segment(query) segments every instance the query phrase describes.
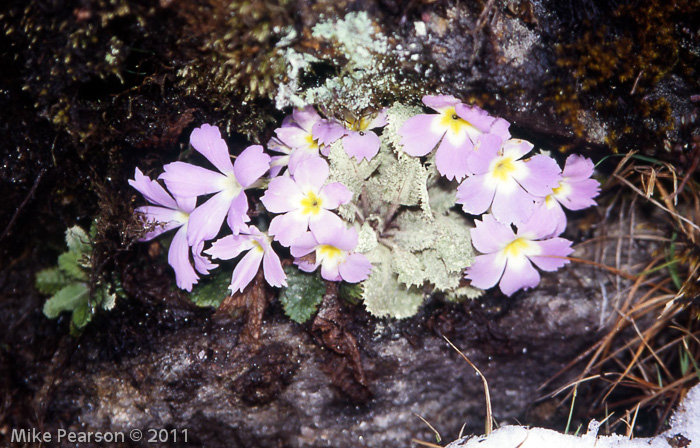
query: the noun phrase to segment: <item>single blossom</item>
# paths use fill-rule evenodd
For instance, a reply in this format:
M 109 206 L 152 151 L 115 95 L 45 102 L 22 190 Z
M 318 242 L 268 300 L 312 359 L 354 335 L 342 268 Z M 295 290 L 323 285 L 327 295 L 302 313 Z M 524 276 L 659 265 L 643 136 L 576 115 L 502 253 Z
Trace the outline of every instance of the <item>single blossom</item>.
M 261 145 L 248 146 L 232 163 L 226 143 L 221 137 L 219 129 L 215 126 L 206 124 L 196 129 L 191 133 L 190 144 L 217 168 L 219 172 L 182 162 L 174 162 L 164 166 L 165 172 L 159 177 L 165 181 L 169 190 L 176 196 L 192 198 L 203 195 L 215 194 L 194 210 L 190 217 L 187 239 L 190 245 L 194 245 L 198 242 L 213 239 L 219 232 L 225 218 L 235 235 L 245 227 L 250 218 L 247 216 L 248 202 L 244 190 L 257 186 L 256 181 L 270 168 L 270 156 L 264 153 Z
M 329 281 L 345 281 L 349 283 L 357 283 L 367 279 L 373 266 L 363 254 L 353 252 L 358 242 L 358 234 L 354 228 L 347 228 L 342 224 L 326 228 L 318 234 L 307 232 L 301 235 L 290 248 L 291 254 L 296 257 L 295 263 L 302 271 L 313 272 L 321 265 L 321 277 Z
M 320 157 L 314 157 L 301 162 L 291 177 L 279 177 L 272 179 L 265 194 L 261 197 L 261 201 L 269 212 L 281 214 L 272 219 L 269 228 L 269 234 L 274 235 L 275 239 L 285 246 L 289 246 L 309 228 L 315 233 L 327 226 L 335 225 L 341 221 L 337 215 L 330 211 L 350 201 L 352 194 L 342 183 L 335 182 L 324 185 L 329 173 L 328 163 Z
M 463 179 L 469 172 L 467 162 L 478 143 L 483 148 L 496 144 L 494 140 L 482 141 L 483 135 L 498 135 L 503 141 L 511 137 L 508 131 L 509 123 L 502 119 L 489 116 L 487 112 L 475 106 L 469 106 L 462 103 L 454 97 L 449 95 L 423 96 L 423 103 L 439 114 L 421 114 L 410 118 L 400 127 L 401 143 L 405 152 L 413 156 L 421 157 L 429 153 L 437 146 L 437 151 L 435 157 L 437 170 L 448 179 Z
M 287 163 L 290 173 L 294 173 L 297 166 L 301 161 L 318 156 L 323 144 L 313 132 L 317 124 L 324 122 L 313 106 L 309 105 L 301 109 L 295 109 L 291 115 L 285 118 L 280 128 L 275 130 L 278 140 L 281 145 L 277 145 L 277 141 L 272 141 L 272 149 L 281 152 L 288 154 Z M 280 160 L 275 162 L 279 164 Z
M 487 214 L 479 221 L 475 221 L 476 227 L 471 230 L 472 243 L 477 250 L 483 254 L 476 256 L 473 264 L 467 268 L 465 277 L 471 280 L 471 285 L 485 290 L 498 284 L 502 292 L 509 296 L 521 288 L 527 289 L 536 286 L 540 280 L 540 276 L 534 265 L 545 271 L 555 271 L 567 263 L 566 257 L 572 252 L 571 241 L 557 237 L 550 237 L 556 223 L 544 216 L 536 214 L 528 221 L 517 227 L 515 234 L 510 225 L 500 223 L 492 215 Z
M 557 223 L 555 234 L 560 234 L 565 230 L 567 221 L 562 206 L 570 210 L 580 210 L 597 204 L 593 199 L 600 193 L 600 185 L 598 181 L 591 178 L 594 170 L 594 164 L 590 159 L 574 154 L 567 158 L 558 186 L 553 189 L 553 193 L 546 197 L 537 213 L 542 213 L 548 216 Z
M 474 215 L 479 215 L 485 212 L 491 207 L 491 213 L 500 222 L 518 224 L 528 220 L 534 213 L 536 202 L 549 195 L 561 179 L 560 169 L 554 160 L 547 156 L 540 154 L 527 159 L 522 158 L 532 150 L 533 145 L 526 141 L 512 138 L 501 145 L 499 136 L 489 135 L 483 137 L 479 148 L 469 160 L 469 169 L 473 174 L 462 182 L 457 191 L 457 203 L 462 204 L 464 211 Z
M 351 115 L 346 116 L 347 129 L 347 133 L 341 140 L 344 149 L 350 157 L 355 157 L 358 162 L 364 159 L 371 160 L 378 152 L 381 145 L 380 139 L 372 129 L 380 128 L 387 125 L 387 116 L 386 107 L 374 115 L 364 116 L 357 118 Z
M 173 197 L 157 182 L 144 175 L 140 170 L 136 167 L 134 179 L 129 180 L 129 184 L 142 194 L 153 205 L 138 207 L 135 212 L 142 214 L 146 221 L 145 228 L 154 228 L 145 234 L 141 241 L 148 241 L 170 230 L 179 228 L 172 240 L 168 254 L 168 262 L 175 272 L 176 276 L 176 283 L 179 288 L 190 291 L 199 278 L 190 262 L 190 249 L 186 237 L 190 216 L 196 205 L 196 198 L 182 198 L 177 196 Z M 201 255 L 203 242 L 192 247 L 192 253 L 196 270 L 204 275 L 217 266 Z
M 246 255 L 240 260 L 234 269 L 231 284 L 229 288 L 232 292 L 241 291 L 252 281 L 262 264 L 264 277 L 268 284 L 275 287 L 287 286 L 286 275 L 283 271 L 279 257 L 272 248 L 270 237 L 253 225 L 245 229 L 241 229 L 239 235 L 228 235 L 214 242 L 211 247 L 204 252 L 215 258 L 227 260 L 232 259 L 247 251 Z

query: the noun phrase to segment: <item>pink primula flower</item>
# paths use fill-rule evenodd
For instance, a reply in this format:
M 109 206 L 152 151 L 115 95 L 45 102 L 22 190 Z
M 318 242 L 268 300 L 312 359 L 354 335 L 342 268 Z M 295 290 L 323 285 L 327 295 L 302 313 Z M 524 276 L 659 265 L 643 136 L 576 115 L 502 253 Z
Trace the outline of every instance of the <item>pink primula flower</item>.
M 357 118 L 350 116 L 346 118 L 347 128 L 347 134 L 341 139 L 345 152 L 351 157 L 355 157 L 358 162 L 364 159 L 371 160 L 378 152 L 381 145 L 380 139 L 371 129 L 381 128 L 387 125 L 387 116 L 386 107 L 373 116 L 364 116 Z
M 471 230 L 472 243 L 477 250 L 483 254 L 476 257 L 474 263 L 467 269 L 465 277 L 471 280 L 472 286 L 484 289 L 491 288 L 498 283 L 502 292 L 509 296 L 521 288 L 527 289 L 536 286 L 540 280 L 540 276 L 533 264 L 545 271 L 555 271 L 567 263 L 566 257 L 572 252 L 571 241 L 559 237 L 551 238 L 555 223 L 541 215 L 536 214 L 527 222 L 519 226 L 515 234 L 510 225 L 500 223 L 491 215 L 483 215 L 482 221 L 475 221 L 476 227 Z
M 287 286 L 285 273 L 282 268 L 280 259 L 271 246 L 272 239 L 253 225 L 246 229 L 242 229 L 238 235 L 229 235 L 214 242 L 211 248 L 204 252 L 215 258 L 227 260 L 235 258 L 245 251 L 249 251 L 238 263 L 233 272 L 231 284 L 229 288 L 232 292 L 241 291 L 252 281 L 262 264 L 264 277 L 268 284 L 274 287 Z
M 269 212 L 282 214 L 272 219 L 269 228 L 269 234 L 274 236 L 281 244 L 288 247 L 309 228 L 315 233 L 326 227 L 334 225 L 341 221 L 339 217 L 330 211 L 350 201 L 352 194 L 343 184 L 336 182 L 324 185 L 329 173 L 328 163 L 320 157 L 314 157 L 301 162 L 291 177 L 277 177 L 271 181 L 266 192 L 261 199 L 262 203 Z
M 600 183 L 596 180 L 591 178 L 594 170 L 594 164 L 590 159 L 574 154 L 568 157 L 558 186 L 553 189 L 553 193 L 546 197 L 537 213 L 544 214 L 557 223 L 555 234 L 561 234 L 566 228 L 567 219 L 562 206 L 570 210 L 581 210 L 596 204 L 593 199 L 600 193 Z
M 534 146 L 527 141 L 516 139 L 507 140 L 501 147 L 500 137 L 489 135 L 482 138 L 481 144 L 469 160 L 469 169 L 473 174 L 462 182 L 457 191 L 457 203 L 462 204 L 464 211 L 474 215 L 479 215 L 485 212 L 491 207 L 491 213 L 499 222 L 519 224 L 529 219 L 534 212 L 536 201 L 549 195 L 561 179 L 560 169 L 553 159 L 544 155 L 536 155 L 529 159 L 522 159 Z
M 493 134 L 505 140 L 511 137 L 508 131 L 509 123 L 503 119 L 491 117 L 483 110 L 475 106 L 467 106 L 451 95 L 440 95 L 438 96 L 424 96 L 422 100 L 425 105 L 438 112 L 438 114 L 421 114 L 410 118 L 401 126 L 399 133 L 402 137 L 401 143 L 406 153 L 413 156 L 422 157 L 438 147 L 435 157 L 437 170 L 446 178 L 459 180 L 469 174 L 467 161 L 474 151 L 475 146 L 481 142 L 483 136 Z M 494 140 L 480 143 L 482 147 L 495 144 Z
M 278 139 L 282 146 L 273 141 L 271 143 L 274 150 L 288 154 L 287 164 L 292 175 L 301 161 L 314 157 L 318 157 L 320 150 L 324 155 L 328 154 L 325 145 L 332 143 L 326 131 L 319 139 L 318 129 L 325 130 L 328 126 L 329 120 L 322 119 L 313 106 L 308 105 L 302 109 L 295 109 L 291 115 L 285 118 L 280 128 L 275 130 Z M 334 138 L 338 139 L 345 131 L 341 129 L 341 133 Z M 280 160 L 275 162 L 279 164 Z
M 190 250 L 186 237 L 190 215 L 195 208 L 196 198 L 187 198 L 173 197 L 157 182 L 144 175 L 140 170 L 136 167 L 134 180 L 129 180 L 129 184 L 141 193 L 154 206 L 144 206 L 136 208 L 136 212 L 141 213 L 150 224 L 156 223 L 156 228 L 145 235 L 140 241 L 148 241 L 170 230 L 179 228 L 172 240 L 168 254 L 168 262 L 175 271 L 177 287 L 190 291 L 199 278 L 191 265 L 189 256 Z M 217 266 L 201 255 L 203 242 L 199 242 L 192 250 L 196 270 L 204 275 Z
M 213 194 L 215 195 L 194 210 L 190 217 L 187 239 L 189 244 L 193 245 L 197 242 L 213 239 L 218 233 L 225 218 L 234 234 L 246 227 L 245 223 L 249 221 L 247 196 L 243 190 L 257 186 L 256 181 L 270 168 L 270 156 L 264 154 L 262 146 L 256 145 L 246 148 L 232 164 L 227 145 L 216 126 L 205 124 L 192 132 L 190 140 L 192 146 L 212 163 L 220 171 L 217 172 L 183 162 L 174 162 L 164 166 L 165 171 L 161 176 L 170 191 L 177 196 L 191 198 L 203 195 Z
M 313 272 L 321 265 L 321 277 L 329 281 L 345 281 L 349 283 L 357 283 L 366 280 L 372 268 L 372 263 L 362 254 L 353 252 L 358 242 L 358 234 L 354 228 L 347 228 L 342 224 L 327 228 L 316 236 L 310 232 L 303 233 L 290 248 L 291 254 L 298 258 L 294 261 L 302 271 Z M 305 256 L 314 253 L 314 262 L 307 261 Z

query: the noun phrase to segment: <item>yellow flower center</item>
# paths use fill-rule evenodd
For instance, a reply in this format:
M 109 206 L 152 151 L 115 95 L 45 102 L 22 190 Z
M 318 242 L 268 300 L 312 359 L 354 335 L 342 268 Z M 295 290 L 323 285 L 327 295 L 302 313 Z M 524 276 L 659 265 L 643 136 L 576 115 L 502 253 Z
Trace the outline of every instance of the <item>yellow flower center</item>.
M 459 134 L 470 129 L 474 129 L 474 126 L 470 123 L 468 121 L 464 120 L 458 116 L 454 107 L 446 109 L 442 112 L 442 117 L 440 121 L 441 126 L 450 130 L 455 134 Z
M 251 249 L 252 251 L 263 252 L 264 252 L 264 249 L 261 244 L 257 241 L 253 240 L 252 243 L 253 243 L 253 247 Z
M 311 149 L 318 149 L 318 144 L 314 139 L 312 135 L 313 134 L 307 134 L 307 136 L 305 138 L 307 144 L 308 144 Z
M 510 178 L 513 172 L 516 171 L 516 167 L 512 157 L 502 157 L 496 164 L 493 170 L 493 177 L 500 181 L 505 181 Z
M 318 258 L 322 259 L 331 260 L 341 255 L 341 250 L 334 246 L 328 245 L 320 245 L 317 249 Z
M 509 243 L 503 250 L 504 254 L 509 258 L 518 258 L 525 254 L 525 253 L 531 245 L 529 240 L 521 238 L 517 238 Z
M 322 203 L 322 199 L 312 192 L 308 192 L 306 196 L 301 200 L 302 212 L 304 215 L 311 214 L 315 215 L 319 213 L 321 208 Z

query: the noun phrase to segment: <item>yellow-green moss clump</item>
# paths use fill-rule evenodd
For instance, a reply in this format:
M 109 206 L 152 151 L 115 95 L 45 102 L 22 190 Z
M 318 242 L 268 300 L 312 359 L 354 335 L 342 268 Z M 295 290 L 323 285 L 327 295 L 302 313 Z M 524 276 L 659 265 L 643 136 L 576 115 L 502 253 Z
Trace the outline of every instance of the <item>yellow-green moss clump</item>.
M 677 74 L 686 79 L 697 78 L 697 55 L 684 49 L 682 32 L 677 25 L 679 17 L 693 14 L 693 0 L 684 0 L 669 3 L 662 0 L 653 0 L 641 5 L 625 4 L 616 9 L 608 23 L 583 23 L 584 30 L 575 40 L 557 45 L 557 64 L 562 70 L 560 76 L 549 84 L 550 94 L 549 100 L 554 103 L 557 114 L 571 127 L 577 136 L 585 137 L 586 131 L 580 111 L 590 110 L 607 117 L 612 117 L 613 123 L 607 123 L 606 143 L 615 149 L 633 146 L 639 148 L 638 142 L 630 141 L 629 136 L 644 134 L 650 137 L 648 144 L 656 146 L 674 133 L 676 119 L 668 100 L 662 96 L 663 84 L 668 82 L 670 74 Z

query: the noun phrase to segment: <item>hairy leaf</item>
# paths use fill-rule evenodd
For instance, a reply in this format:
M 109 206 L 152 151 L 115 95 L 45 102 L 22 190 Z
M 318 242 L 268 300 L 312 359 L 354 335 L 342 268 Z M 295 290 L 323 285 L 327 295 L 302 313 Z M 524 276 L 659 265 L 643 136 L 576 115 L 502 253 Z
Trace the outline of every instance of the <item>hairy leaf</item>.
M 83 304 L 87 304 L 89 292 L 86 284 L 82 283 L 71 283 L 63 288 L 51 297 L 45 304 L 43 310 L 44 314 L 49 318 L 56 318 L 62 311 L 73 311 Z
M 231 276 L 230 272 L 223 271 L 219 271 L 208 279 L 195 285 L 190 294 L 190 298 L 197 306 L 204 307 L 211 307 L 218 308 L 224 299 L 229 295 L 228 288 L 231 282 Z
M 287 275 L 287 287 L 282 289 L 279 297 L 287 316 L 296 322 L 300 323 L 304 323 L 315 313 L 318 306 L 322 301 L 326 288 L 325 284 L 317 275 L 303 272 L 294 266 L 288 266 L 283 269 Z
M 36 288 L 43 294 L 54 295 L 61 289 L 71 282 L 59 268 L 49 268 L 38 272 L 36 276 Z

